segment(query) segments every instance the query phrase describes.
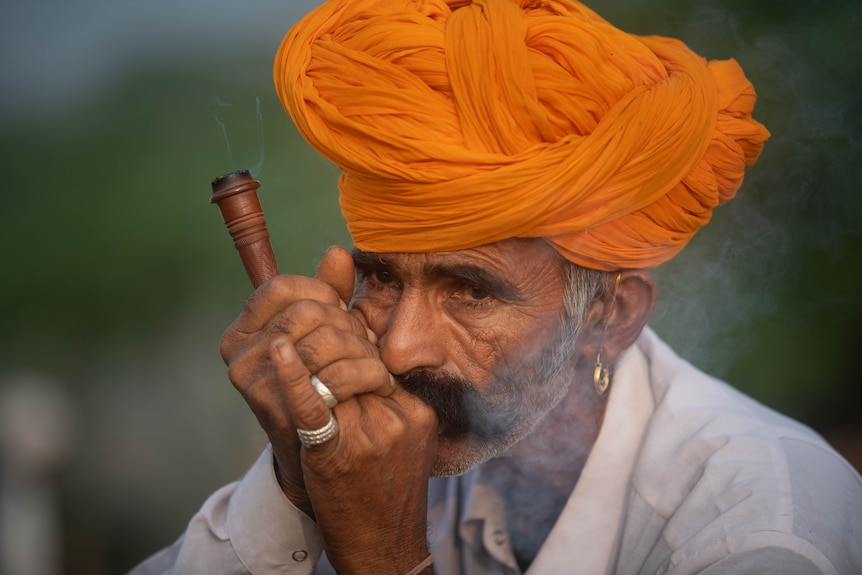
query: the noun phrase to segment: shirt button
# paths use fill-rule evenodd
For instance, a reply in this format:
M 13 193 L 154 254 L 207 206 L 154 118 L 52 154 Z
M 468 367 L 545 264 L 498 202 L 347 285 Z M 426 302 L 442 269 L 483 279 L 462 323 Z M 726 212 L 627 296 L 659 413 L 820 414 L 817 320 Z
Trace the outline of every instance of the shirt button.
M 493 532 L 493 539 L 495 543 L 499 546 L 503 545 L 506 541 L 506 533 L 502 530 L 498 529 Z
M 296 550 L 292 555 L 293 560 L 297 562 L 301 562 L 305 560 L 308 556 L 308 555 L 307 551 L 303 550 Z

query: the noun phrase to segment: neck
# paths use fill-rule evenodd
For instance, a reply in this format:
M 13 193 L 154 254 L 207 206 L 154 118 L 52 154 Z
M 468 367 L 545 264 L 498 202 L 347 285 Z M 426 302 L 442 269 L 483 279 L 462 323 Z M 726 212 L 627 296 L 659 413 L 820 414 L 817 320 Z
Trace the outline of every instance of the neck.
M 595 392 L 591 380 L 583 386 L 577 377 L 563 400 L 546 416 L 535 430 L 504 455 L 489 462 L 491 482 L 497 491 L 505 497 L 507 521 L 513 550 L 523 570 L 532 562 L 560 515 L 579 478 L 600 430 L 605 410 L 607 396 L 598 396 Z

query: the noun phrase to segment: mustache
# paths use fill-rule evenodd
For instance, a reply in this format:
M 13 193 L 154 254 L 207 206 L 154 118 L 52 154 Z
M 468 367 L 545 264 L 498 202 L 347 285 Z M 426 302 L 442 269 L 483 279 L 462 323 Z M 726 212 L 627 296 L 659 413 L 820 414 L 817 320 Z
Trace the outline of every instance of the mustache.
M 417 368 L 396 377 L 403 388 L 420 399 L 436 412 L 444 437 L 451 438 L 469 434 L 482 439 L 493 439 L 508 432 L 516 419 L 518 411 L 514 404 L 503 409 L 493 401 L 482 394 L 473 383 L 466 379 L 446 373 L 435 372 L 426 368 Z

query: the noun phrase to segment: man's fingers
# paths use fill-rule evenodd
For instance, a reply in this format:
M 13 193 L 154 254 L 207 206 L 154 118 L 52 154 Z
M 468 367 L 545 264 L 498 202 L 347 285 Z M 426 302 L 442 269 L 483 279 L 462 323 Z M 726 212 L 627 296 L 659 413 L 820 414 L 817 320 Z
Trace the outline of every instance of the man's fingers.
M 376 358 L 380 356 L 378 349 L 364 338 L 329 325 L 323 325 L 295 343 L 297 352 L 310 372 L 316 373 L 326 366 L 336 361 L 344 359 Z
M 240 325 L 248 319 L 242 316 L 224 333 L 221 342 L 221 353 L 226 364 L 230 366 L 247 354 L 268 359 L 268 347 L 273 340 L 283 337 L 295 344 L 315 331 L 324 327 L 331 332 L 338 330 L 344 333 L 346 338 L 351 336 L 367 342 L 367 330 L 356 316 L 336 307 L 313 300 L 302 300 L 292 305 L 286 310 L 281 310 L 256 332 L 246 333 L 239 330 L 244 328 Z M 308 367 L 314 371 L 313 365 Z
M 388 397 L 392 394 L 396 387 L 394 378 L 386 369 L 384 365 L 379 359 L 367 357 L 358 359 L 336 361 L 321 369 L 316 375 L 330 390 L 339 401 L 344 401 L 355 396 L 368 393 L 372 393 L 382 397 Z
M 342 301 L 346 303 L 350 302 L 353 296 L 354 286 L 354 271 L 353 258 L 345 248 L 340 246 L 332 246 L 325 253 L 316 273 L 315 277 L 333 287 Z
M 378 338 L 376 334 L 368 327 L 367 322 L 363 314 L 358 310 L 353 308 L 349 311 L 365 329 L 366 337 L 370 343 L 376 346 L 378 343 Z
M 292 305 L 285 311 L 274 316 L 265 326 L 265 330 L 269 337 L 275 337 L 281 334 L 287 335 L 290 340 L 295 343 L 312 332 L 325 326 L 364 339 L 368 339 L 366 329 L 360 320 L 353 315 L 341 309 L 313 300 L 302 300 Z
M 243 305 L 243 311 L 230 327 L 228 331 L 235 331 L 246 334 L 257 332 L 267 324 L 271 318 L 294 303 L 304 300 L 311 300 L 338 307 L 341 301 L 337 292 L 328 284 L 314 279 L 300 276 L 281 275 L 268 280 L 252 293 Z
M 284 392 L 286 403 L 291 413 L 291 418 L 297 428 L 307 430 L 316 430 L 324 427 L 329 421 L 331 413 L 320 396 L 311 385 L 310 374 L 302 362 L 293 345 L 286 338 L 279 338 L 270 347 L 270 353 L 277 379 Z

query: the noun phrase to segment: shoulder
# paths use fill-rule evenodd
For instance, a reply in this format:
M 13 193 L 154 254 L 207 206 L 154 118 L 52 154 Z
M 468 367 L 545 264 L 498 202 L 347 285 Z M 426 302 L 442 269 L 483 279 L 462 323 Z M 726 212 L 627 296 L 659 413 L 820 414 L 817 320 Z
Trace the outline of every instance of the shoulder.
M 862 480 L 856 471 L 814 431 L 763 406 L 725 383 L 705 375 L 674 354 L 650 331 L 637 343 L 648 359 L 650 383 L 657 406 L 645 433 L 632 478 L 632 517 L 628 524 L 648 538 L 657 537 L 651 552 L 676 565 L 692 561 L 703 567 L 713 562 L 771 557 L 773 566 L 781 558 L 800 564 L 805 560 L 827 573 L 831 564 L 841 572 L 856 572 L 862 568 L 862 554 L 857 543 L 862 535 Z

